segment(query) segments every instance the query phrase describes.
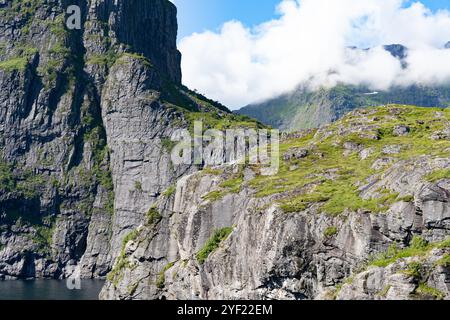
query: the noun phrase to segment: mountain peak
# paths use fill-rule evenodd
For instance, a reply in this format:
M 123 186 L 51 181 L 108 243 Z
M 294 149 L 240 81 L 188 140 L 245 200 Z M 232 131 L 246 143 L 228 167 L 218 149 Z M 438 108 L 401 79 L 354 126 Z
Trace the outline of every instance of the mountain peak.
M 407 57 L 408 49 L 408 48 L 400 44 L 390 44 L 392 45 L 387 45 L 383 46 L 384 50 L 388 51 L 393 57 L 403 60 L 404 59 Z

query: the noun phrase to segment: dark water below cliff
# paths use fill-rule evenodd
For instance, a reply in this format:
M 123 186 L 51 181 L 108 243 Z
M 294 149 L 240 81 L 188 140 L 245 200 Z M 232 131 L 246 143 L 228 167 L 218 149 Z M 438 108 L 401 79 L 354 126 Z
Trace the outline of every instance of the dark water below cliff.
M 0 281 L 0 300 L 98 300 L 98 296 L 104 283 L 102 280 L 83 280 L 81 283 L 81 290 L 70 290 L 67 288 L 65 280 L 32 280 L 28 281 L 22 280 L 13 280 L 11 281 Z

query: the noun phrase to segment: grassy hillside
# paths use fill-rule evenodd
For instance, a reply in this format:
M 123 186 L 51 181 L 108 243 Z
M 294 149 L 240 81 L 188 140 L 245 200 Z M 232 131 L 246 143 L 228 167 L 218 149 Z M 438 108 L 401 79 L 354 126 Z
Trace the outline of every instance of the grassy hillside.
M 450 158 L 450 109 L 424 108 L 400 105 L 389 105 L 389 106 L 356 110 L 335 123 L 320 130 L 315 129 L 289 135 L 281 144 L 281 165 L 279 173 L 273 176 L 257 176 L 247 184 L 254 190 L 256 197 L 264 197 L 277 194 L 278 201 L 285 212 L 297 212 L 302 211 L 314 203 L 320 203 L 323 211 L 333 215 L 338 215 L 347 209 L 355 211 L 360 209 L 376 212 L 385 211 L 391 204 L 401 201 L 411 201 L 413 195 L 395 193 L 387 189 L 379 189 L 375 198 L 361 199 L 359 187 L 366 184 L 370 177 L 380 177 L 396 163 L 402 160 L 411 160 L 426 156 L 430 158 Z M 426 179 L 436 181 L 450 176 L 449 169 L 430 172 Z
M 403 88 L 394 88 L 388 91 L 374 92 L 368 88 L 343 85 L 339 85 L 330 89 L 323 88 L 316 91 L 311 91 L 305 88 L 299 88 L 293 92 L 256 105 L 251 105 L 243 108 L 237 113 L 252 117 L 268 125 L 287 131 L 292 131 L 323 126 L 340 118 L 348 112 L 357 108 L 375 106 L 387 104 L 398 104 L 415 105 L 425 107 L 446 107 L 450 105 L 450 87 L 435 87 L 414 86 Z

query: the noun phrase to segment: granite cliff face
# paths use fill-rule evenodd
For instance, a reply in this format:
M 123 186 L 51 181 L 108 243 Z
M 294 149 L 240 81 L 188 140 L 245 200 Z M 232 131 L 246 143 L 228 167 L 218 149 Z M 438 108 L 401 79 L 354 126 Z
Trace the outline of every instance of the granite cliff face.
M 178 181 L 176 192 L 157 201 L 152 218 L 138 228 L 124 241 L 121 255 L 101 295 L 103 299 L 379 299 L 449 298 L 450 290 L 449 255 L 450 215 L 449 196 L 450 141 L 439 133 L 449 129 L 449 111 L 391 106 L 382 108 L 357 111 L 333 125 L 322 129 L 286 135 L 281 145 L 283 162 L 277 176 L 261 177 L 257 167 L 224 166 L 192 174 Z
M 77 271 L 85 278 L 108 278 L 100 297 L 104 299 L 273 299 L 306 299 L 449 298 L 449 199 L 450 135 L 448 110 L 395 106 L 355 111 L 339 122 L 321 129 L 283 135 L 280 173 L 273 176 L 261 176 L 259 167 L 231 165 L 212 168 L 190 165 L 175 166 L 170 162 L 171 135 L 178 128 L 191 128 L 193 120 L 203 120 L 205 128 L 259 127 L 254 121 L 232 114 L 224 107 L 181 86 L 180 55 L 176 48 L 176 9 L 168 0 L 103 0 L 81 1 L 33 0 L 0 0 L 0 279 L 65 278 Z M 66 8 L 73 3 L 81 8 L 82 30 L 67 30 L 64 26 Z
M 177 22 L 175 5 L 165 0 L 114 1 L 110 0 L 76 1 L 39 0 L 21 1 L 11 0 L 0 2 L 0 204 L 0 278 L 25 278 L 36 277 L 63 278 L 71 275 L 78 266 L 83 277 L 105 277 L 119 252 L 123 236 L 142 224 L 152 203 L 181 176 L 194 170 L 189 166 L 171 166 L 169 159 L 169 148 L 166 142 L 176 128 L 188 125 L 187 114 L 194 110 L 200 115 L 204 107 L 219 116 L 227 117 L 228 111 L 181 87 L 180 54 L 176 47 Z M 65 9 L 74 3 L 81 8 L 82 30 L 68 30 L 65 26 Z

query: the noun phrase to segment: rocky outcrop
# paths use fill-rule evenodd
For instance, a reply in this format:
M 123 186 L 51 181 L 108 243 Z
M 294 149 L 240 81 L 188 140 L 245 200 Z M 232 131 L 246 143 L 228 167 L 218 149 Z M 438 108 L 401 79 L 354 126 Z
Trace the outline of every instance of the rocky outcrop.
M 258 170 L 250 167 L 245 169 L 235 166 L 195 173 L 179 180 L 175 194 L 156 203 L 159 220 L 143 223 L 124 244 L 122 255 L 101 294 L 102 299 L 304 299 L 357 298 L 372 299 L 387 286 L 392 285 L 392 292 L 386 293 L 394 299 L 398 288 L 405 298 L 416 298 L 423 291 L 439 290 L 445 293 L 434 298 L 448 298 L 448 265 L 435 266 L 435 262 L 450 252 L 448 244 L 422 257 L 424 274 L 432 273 L 420 281 L 413 282 L 409 277 L 396 274 L 408 261 L 384 271 L 371 268 L 363 274 L 358 273 L 373 258 L 393 247 L 408 248 L 416 238 L 432 244 L 444 241 L 450 234 L 450 190 L 449 179 L 437 174 L 433 180 L 428 176 L 432 173 L 445 172 L 450 166 L 450 158 L 436 149 L 437 155 L 430 149 L 426 155 L 411 147 L 383 169 L 379 169 L 356 183 L 358 197 L 350 201 L 367 201 L 367 208 L 350 209 L 355 204 L 347 200 L 344 211 L 331 214 L 325 210 L 326 196 L 314 201 L 314 188 L 308 184 L 292 192 L 283 190 L 280 176 L 271 177 L 269 181 L 279 181 L 272 196 L 258 196 Z M 360 148 L 342 157 L 342 150 L 348 151 L 348 140 L 356 133 L 362 134 L 378 112 L 355 112 L 335 125 L 319 130 L 309 142 L 305 142 L 310 152 L 299 159 L 287 157 L 285 166 L 289 176 L 301 171 L 303 162 L 314 156 L 316 173 L 332 152 L 316 154 L 332 138 L 336 155 L 348 160 L 334 160 L 335 171 L 326 166 L 321 183 L 329 182 L 334 194 L 339 193 L 340 177 Z M 379 140 L 361 139 L 359 145 L 364 148 L 370 143 L 374 153 L 363 160 L 356 160 L 363 168 L 377 162 L 390 138 L 383 137 Z M 223 193 L 223 183 L 240 172 L 243 179 L 240 191 Z M 309 202 L 294 209 L 286 206 L 286 197 L 290 199 L 310 189 Z M 379 277 L 368 294 L 366 280 L 373 272 Z M 354 287 L 343 286 L 338 296 L 336 288 L 344 283 L 354 275 Z M 295 138 L 282 141 L 282 149 L 295 143 Z M 396 122 L 390 123 L 379 121 L 392 132 Z M 394 113 L 395 109 L 388 111 L 382 109 L 379 114 Z M 299 161 L 294 169 L 288 164 L 293 161 Z M 217 238 L 220 233 L 228 234 L 223 238 Z M 220 196 L 211 197 L 217 189 Z M 210 239 L 221 239 L 218 245 Z M 351 196 L 345 193 L 340 197 Z
M 450 299 L 450 276 L 448 260 L 449 254 L 447 250 L 437 248 L 432 250 L 425 259 L 420 257 L 416 257 L 401 259 L 385 267 L 372 266 L 366 271 L 359 273 L 346 281 L 346 283 L 335 292 L 330 292 L 328 297 L 331 295 L 340 300 L 407 300 L 414 299 L 421 300 Z
M 159 80 L 155 70 L 151 68 L 144 68 L 140 62 L 125 56 L 121 61 L 125 61 L 126 69 L 121 65 L 113 66 L 102 93 L 102 117 L 108 139 L 108 144 L 111 154 L 111 171 L 115 189 L 115 213 L 112 226 L 112 252 L 119 253 L 123 237 L 144 222 L 146 218 L 146 214 L 158 197 L 171 186 L 175 184 L 177 179 L 191 170 L 190 166 L 176 166 L 172 165 L 169 153 L 161 141 L 171 136 L 176 127 L 172 125 L 180 115 L 160 105 L 158 93 L 153 91 L 157 84 L 151 82 Z
M 203 166 L 173 165 L 170 160 L 171 136 L 177 128 L 190 128 L 192 120 L 203 119 L 206 127 L 248 126 L 250 120 L 231 115 L 227 109 L 181 86 L 180 55 L 176 48 L 176 9 L 167 0 L 101 0 L 83 1 L 32 0 L 0 2 L 0 278 L 66 278 L 78 270 L 84 278 L 108 278 L 100 297 L 107 299 L 306 299 L 335 297 L 341 299 L 356 297 L 375 299 L 374 293 L 386 289 L 386 297 L 398 294 L 408 298 L 424 295 L 439 298 L 448 298 L 448 245 L 442 245 L 449 235 L 449 170 L 448 111 L 397 106 L 355 111 L 338 123 L 316 130 L 286 135 L 282 144 L 281 166 L 278 174 L 264 178 L 258 166 L 232 165 L 198 171 Z M 408 251 L 420 237 L 427 254 L 403 257 L 375 267 L 370 258 L 394 247 Z M 81 7 L 83 29 L 69 31 L 64 26 L 65 7 L 75 3 Z M 418 259 L 422 266 L 421 275 L 402 273 Z M 364 281 L 368 276 L 374 279 L 369 291 Z
M 400 202 L 393 205 L 386 214 L 381 215 L 359 212 L 350 212 L 344 217 L 334 218 L 320 212 L 319 208 L 315 206 L 303 212 L 288 215 L 273 204 L 274 199 L 252 199 L 247 189 L 236 195 L 230 195 L 212 204 L 201 199 L 217 183 L 216 178 L 199 173 L 179 181 L 175 198 L 167 202 L 168 210 L 161 208 L 164 216 L 158 226 L 140 227 L 138 238 L 126 244 L 126 255 L 131 267 L 122 270 L 120 281 L 108 283 L 101 296 L 105 299 L 156 299 L 160 298 L 175 299 L 312 299 L 318 297 L 346 279 L 370 256 L 388 249 L 392 243 L 408 244 L 412 234 L 420 234 L 433 242 L 449 236 L 449 228 L 446 224 L 450 217 L 448 210 L 448 197 L 438 204 L 426 202 L 416 206 L 408 202 Z M 234 228 L 230 236 L 204 264 L 199 264 L 195 257 L 215 230 L 230 226 Z M 338 231 L 330 236 L 325 233 L 333 225 Z M 417 202 L 425 200 L 417 187 Z M 164 286 L 156 287 L 157 281 L 164 277 Z M 448 284 L 448 276 L 439 285 Z M 447 159 L 445 166 L 450 165 Z M 425 208 L 436 208 L 430 211 Z
M 195 108 L 199 100 L 194 101 L 179 89 L 181 81 L 180 54 L 176 47 L 177 22 L 175 5 L 165 0 L 112 1 L 108 0 L 76 1 L 35 0 L 31 1 L 4 1 L 0 3 L 0 168 L 0 278 L 23 278 L 36 277 L 65 278 L 80 267 L 83 277 L 106 277 L 119 251 L 123 236 L 141 224 L 153 202 L 182 175 L 189 172 L 190 167 L 172 167 L 169 163 L 169 151 L 163 143 L 177 127 L 186 125 L 182 108 L 175 107 L 173 102 L 188 101 L 180 107 Z M 82 30 L 67 30 L 65 23 L 65 9 L 74 4 L 81 6 Z

